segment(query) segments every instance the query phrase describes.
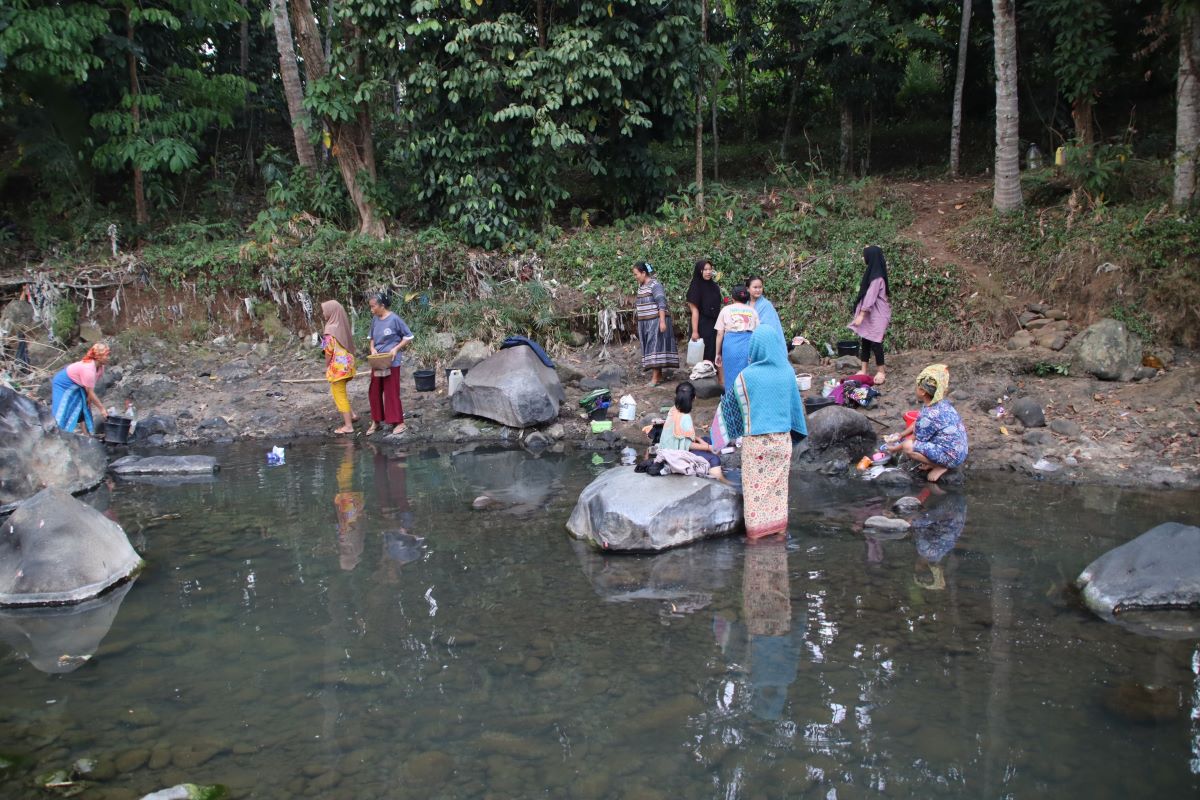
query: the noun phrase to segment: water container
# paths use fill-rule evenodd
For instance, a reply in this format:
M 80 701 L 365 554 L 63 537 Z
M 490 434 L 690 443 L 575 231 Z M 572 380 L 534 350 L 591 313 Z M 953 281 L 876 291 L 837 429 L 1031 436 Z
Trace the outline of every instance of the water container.
M 110 415 L 106 419 L 104 429 L 104 439 L 106 443 L 115 444 L 127 444 L 131 421 L 128 417 Z
M 436 384 L 435 372 L 432 370 L 416 370 L 413 374 L 416 391 L 421 392 L 434 391 Z
M 687 365 L 693 365 L 697 364 L 704 359 L 704 341 L 702 340 L 689 341 L 687 348 L 686 361 Z
M 812 383 L 812 375 L 808 373 L 802 373 L 797 375 L 797 386 L 800 391 L 807 391 L 811 389 Z
M 448 371 L 448 375 L 447 379 L 448 385 L 448 395 L 454 395 L 455 393 L 460 387 L 464 379 L 463 376 L 463 371 L 458 369 L 453 369 Z
M 619 412 L 618 416 L 621 421 L 633 421 L 636 417 L 636 402 L 631 395 L 624 395 L 619 402 Z

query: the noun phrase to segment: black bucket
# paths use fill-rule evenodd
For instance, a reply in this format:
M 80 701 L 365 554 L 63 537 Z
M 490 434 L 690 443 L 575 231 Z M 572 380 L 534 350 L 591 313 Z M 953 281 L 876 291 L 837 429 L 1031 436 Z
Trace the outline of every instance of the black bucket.
M 608 406 L 603 407 L 598 407 L 589 412 L 589 419 L 595 421 L 603 421 L 608 419 Z
M 108 416 L 105 422 L 104 429 L 104 439 L 106 443 L 115 444 L 126 444 L 128 440 L 131 423 L 131 419 L 119 416 Z
M 413 372 L 416 391 L 423 392 L 434 391 L 436 386 L 436 373 L 432 370 L 418 370 Z
M 837 356 L 855 356 L 859 354 L 859 342 L 856 340 L 837 341 Z

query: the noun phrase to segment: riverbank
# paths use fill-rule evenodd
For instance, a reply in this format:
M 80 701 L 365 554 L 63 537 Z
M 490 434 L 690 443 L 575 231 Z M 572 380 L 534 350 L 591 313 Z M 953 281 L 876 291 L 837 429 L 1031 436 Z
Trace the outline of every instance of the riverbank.
M 912 387 L 918 372 L 929 363 L 946 362 L 952 374 L 951 398 L 969 430 L 971 453 L 963 473 L 1006 472 L 1021 480 L 1163 488 L 1200 488 L 1200 402 L 1191 394 L 1200 381 L 1200 358 L 1178 350 L 1172 364 L 1152 378 L 1126 384 L 1043 371 L 1047 354 L 1036 348 L 1014 351 L 989 348 L 949 353 L 917 350 L 888 354 L 888 378 L 875 408 L 863 412 L 880 434 L 900 429 L 902 412 L 914 406 Z M 341 438 L 332 432 L 339 424 L 324 376 L 323 356 L 302 337 L 285 335 L 272 342 L 249 342 L 220 336 L 214 341 L 168 344 L 159 337 L 126 332 L 119 339 L 103 398 L 111 408 L 122 409 L 127 399 L 136 407 L 142 432 L 133 447 L 168 447 L 240 440 L 262 440 L 265 448 L 302 439 Z M 567 395 L 558 418 L 537 429 L 514 430 L 485 420 L 454 415 L 441 370 L 434 392 L 416 392 L 407 365 L 401 383 L 408 432 L 398 437 L 377 432 L 371 440 L 404 446 L 439 443 L 525 446 L 535 450 L 562 444 L 600 451 L 646 445 L 640 421 L 672 403 L 674 384 L 687 376 L 682 369 L 660 387 L 649 388 L 640 367 L 637 341 L 610 344 L 602 361 L 598 345 L 550 348 Z M 619 422 L 612 408 L 613 433 L 595 436 L 577 401 L 596 385 L 608 385 L 616 399 L 627 393 L 638 402 L 638 421 Z M 348 395 L 360 419 L 354 439 L 363 440 L 369 419 L 366 376 L 352 380 Z M 1045 425 L 1026 427 L 1013 413 L 1018 401 L 1040 407 Z M 814 375 L 814 393 L 824 377 L 848 373 L 826 358 L 822 364 L 796 368 Z M 697 400 L 694 416 L 702 425 L 711 421 L 718 399 Z M 40 388 L 41 399 L 48 399 L 48 383 Z

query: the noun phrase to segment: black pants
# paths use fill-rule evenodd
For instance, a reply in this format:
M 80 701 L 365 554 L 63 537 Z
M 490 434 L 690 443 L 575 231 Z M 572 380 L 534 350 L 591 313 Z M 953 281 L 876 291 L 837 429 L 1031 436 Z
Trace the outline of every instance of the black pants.
M 877 366 L 881 367 L 885 366 L 885 360 L 883 346 L 881 342 L 874 342 L 860 337 L 859 355 L 860 361 L 864 363 L 868 363 L 870 354 L 873 353 L 875 357 Z
M 700 315 L 698 322 L 697 330 L 704 344 L 704 359 L 710 361 L 715 361 L 716 351 L 716 343 L 715 318 L 710 318 Z

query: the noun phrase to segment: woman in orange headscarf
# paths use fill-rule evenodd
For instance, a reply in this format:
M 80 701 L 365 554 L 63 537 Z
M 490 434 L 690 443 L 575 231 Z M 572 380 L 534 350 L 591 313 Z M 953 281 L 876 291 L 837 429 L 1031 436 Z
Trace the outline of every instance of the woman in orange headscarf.
M 80 361 L 69 364 L 57 373 L 52 380 L 52 409 L 57 424 L 63 431 L 74 432 L 82 415 L 88 433 L 96 433 L 91 408 L 95 409 L 101 422 L 107 417 L 103 404 L 95 393 L 95 386 L 110 358 L 111 350 L 107 344 L 99 341 L 91 347 Z
M 332 299 L 322 302 L 321 307 L 325 321 L 323 344 L 327 362 L 326 378 L 329 382 L 335 406 L 343 418 L 343 426 L 334 430 L 336 434 L 354 434 L 353 422 L 358 418 L 352 412 L 347 390 L 349 380 L 355 376 L 355 358 L 352 327 L 347 314 L 340 302 Z

